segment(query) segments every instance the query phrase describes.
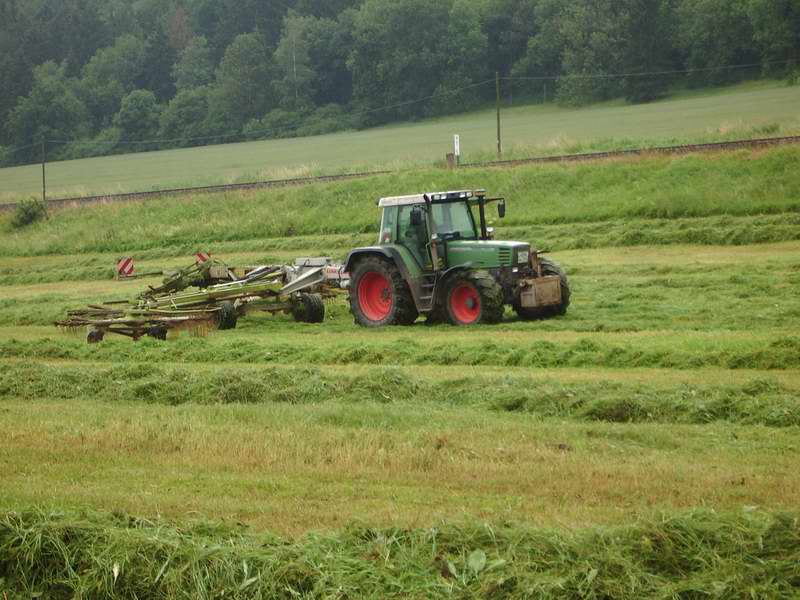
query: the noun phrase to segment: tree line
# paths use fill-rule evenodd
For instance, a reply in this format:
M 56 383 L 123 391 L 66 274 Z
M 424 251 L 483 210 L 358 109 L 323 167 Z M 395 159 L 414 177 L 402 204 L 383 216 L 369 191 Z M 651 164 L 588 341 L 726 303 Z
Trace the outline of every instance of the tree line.
M 541 98 L 549 85 L 550 99 L 573 106 L 622 96 L 632 102 L 650 101 L 665 95 L 676 82 L 676 72 L 686 72 L 681 84 L 697 87 L 723 84 L 754 76 L 797 78 L 800 55 L 800 0 L 0 0 L 0 163 L 17 164 L 40 160 L 42 139 L 51 158 L 70 158 L 136 150 L 206 144 L 222 141 L 316 134 L 470 110 L 493 100 L 495 71 L 524 96 Z M 733 65 L 758 65 L 755 69 L 736 69 Z

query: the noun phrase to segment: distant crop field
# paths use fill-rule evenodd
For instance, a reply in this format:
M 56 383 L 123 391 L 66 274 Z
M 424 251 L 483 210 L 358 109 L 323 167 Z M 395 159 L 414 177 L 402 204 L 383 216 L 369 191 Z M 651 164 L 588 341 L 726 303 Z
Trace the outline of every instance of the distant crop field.
M 51 197 L 134 191 L 278 178 L 386 167 L 425 165 L 441 160 L 452 147 L 453 134 L 460 134 L 464 161 L 493 158 L 496 145 L 496 123 L 493 109 L 417 123 L 313 137 L 231 144 L 69 161 L 48 164 L 48 187 Z M 697 92 L 643 105 L 628 105 L 618 102 L 577 109 L 562 108 L 552 105 L 533 105 L 503 108 L 503 142 L 506 156 L 524 156 L 647 145 L 771 135 L 800 128 L 800 88 L 773 82 L 758 82 L 712 92 Z M 34 165 L 0 170 L 0 200 L 9 201 L 41 192 L 41 167 Z
M 509 598 L 798 597 L 800 450 L 800 148 L 788 147 L 701 156 L 650 157 L 574 166 L 549 165 L 452 173 L 434 169 L 303 188 L 169 199 L 59 211 L 26 229 L 12 230 L 7 215 L 0 216 L 0 553 L 0 588 L 14 600 L 45 589 L 134 597 L 329 597 Z M 377 194 L 459 186 L 459 182 L 508 196 L 508 216 L 495 222 L 499 238 L 527 240 L 548 251 L 568 272 L 574 295 L 567 315 L 542 322 L 519 322 L 509 309 L 502 324 L 468 329 L 424 323 L 370 331 L 355 326 L 344 299 L 330 301 L 323 324 L 294 323 L 289 316 L 247 316 L 234 331 L 182 332 L 165 341 L 113 338 L 88 346 L 84 331 L 62 332 L 51 324 L 69 308 L 132 295 L 158 278 L 114 282 L 113 261 L 123 253 L 135 256 L 141 270 L 185 266 L 199 247 L 235 264 L 256 264 L 322 254 L 341 259 L 352 246 L 373 242 L 378 225 Z

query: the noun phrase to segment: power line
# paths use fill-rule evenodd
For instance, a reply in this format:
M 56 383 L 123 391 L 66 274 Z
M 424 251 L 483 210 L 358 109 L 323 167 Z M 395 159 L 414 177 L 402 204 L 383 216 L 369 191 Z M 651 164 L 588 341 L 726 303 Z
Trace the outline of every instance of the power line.
M 281 126 L 268 129 L 255 130 L 244 133 L 240 131 L 204 136 L 139 140 L 109 140 L 105 141 L 95 140 L 47 140 L 47 143 L 68 146 L 135 146 L 159 144 L 185 144 L 193 142 L 202 142 L 234 140 L 248 141 L 248 138 L 266 136 L 293 130 L 307 122 L 307 116 Z M 518 77 L 505 76 L 499 79 L 507 81 L 555 81 L 567 79 L 602 79 L 635 77 L 658 76 L 761 67 L 765 65 L 787 64 L 796 62 L 792 59 L 785 60 L 693 69 L 611 74 L 578 74 L 574 75 Z M 349 113 L 348 117 L 352 118 L 403 107 L 457 94 L 461 92 L 494 83 L 495 79 L 489 79 L 415 99 Z M 31 148 L 40 144 L 35 143 L 11 149 L 13 153 Z
M 406 101 L 378 108 L 366 110 L 354 114 L 357 116 L 404 106 L 421 102 L 441 97 L 452 95 L 468 89 L 472 89 L 478 87 L 494 82 L 494 79 L 490 79 L 479 82 L 451 90 L 447 90 L 442 92 L 414 100 Z
M 4 149 L 5 152 L 14 153 L 34 147 L 40 146 L 42 142 L 37 142 L 39 143 L 34 143 L 22 146 L 16 147 L 4 147 L 0 146 L 0 149 Z
M 229 138 L 243 138 L 278 133 L 293 129 L 306 122 L 306 119 L 300 119 L 289 124 L 271 129 L 255 130 L 245 133 L 239 132 L 187 138 L 153 139 L 145 140 L 93 141 L 47 140 L 48 143 L 74 146 L 87 145 L 130 145 L 163 144 L 187 142 L 217 140 Z M 420 98 L 350 113 L 349 117 L 356 117 L 428 101 L 436 98 L 449 96 L 494 82 L 494 80 L 486 80 L 457 88 L 444 91 Z
M 714 67 L 678 70 L 671 70 L 644 72 L 612 74 L 583 74 L 548 76 L 525 76 L 515 77 L 505 76 L 500 79 L 511 81 L 520 80 L 550 81 L 568 79 L 602 79 L 635 77 L 658 76 L 678 74 L 686 74 L 750 68 L 761 67 L 772 64 L 787 64 L 795 62 L 794 58 L 780 61 L 767 61 L 759 63 L 732 65 L 726 65 Z

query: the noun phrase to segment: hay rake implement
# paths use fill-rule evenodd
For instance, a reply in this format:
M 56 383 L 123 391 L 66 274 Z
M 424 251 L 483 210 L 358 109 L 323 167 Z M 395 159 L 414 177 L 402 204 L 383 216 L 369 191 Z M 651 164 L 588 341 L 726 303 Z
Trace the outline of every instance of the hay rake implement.
M 164 340 L 170 330 L 186 329 L 200 333 L 213 329 L 233 329 L 240 317 L 254 311 L 292 314 L 296 321 L 312 323 L 323 322 L 325 314 L 324 299 L 334 297 L 347 285 L 347 275 L 327 258 L 305 258 L 296 260 L 294 266 L 270 265 L 246 268 L 233 268 L 218 260 L 190 266 L 169 276 L 158 287 L 151 286 L 133 299 L 90 305 L 86 308 L 68 311 L 67 317 L 55 325 L 72 330 L 88 328 L 87 341 L 92 344 L 102 341 L 108 332 L 136 339 L 146 336 Z

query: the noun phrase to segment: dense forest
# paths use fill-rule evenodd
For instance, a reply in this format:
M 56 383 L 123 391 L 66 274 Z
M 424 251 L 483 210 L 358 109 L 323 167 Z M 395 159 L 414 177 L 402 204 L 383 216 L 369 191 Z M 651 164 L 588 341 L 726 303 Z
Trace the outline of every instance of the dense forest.
M 468 110 L 490 102 L 495 96 L 495 71 L 501 74 L 504 89 L 529 99 L 548 99 L 573 105 L 620 97 L 636 103 L 662 97 L 680 77 L 682 86 L 718 85 L 753 76 L 798 78 L 797 62 L 800 57 L 800 0 L 0 0 L 0 163 L 17 164 L 39 160 L 44 139 L 51 159 L 249 139 L 314 134 Z

